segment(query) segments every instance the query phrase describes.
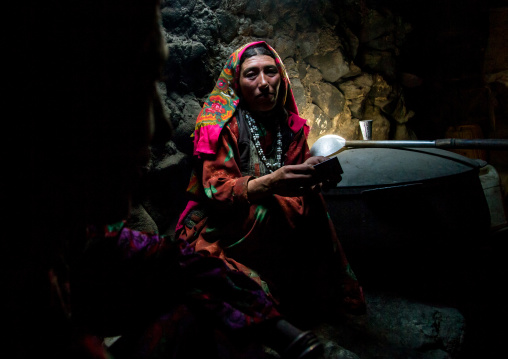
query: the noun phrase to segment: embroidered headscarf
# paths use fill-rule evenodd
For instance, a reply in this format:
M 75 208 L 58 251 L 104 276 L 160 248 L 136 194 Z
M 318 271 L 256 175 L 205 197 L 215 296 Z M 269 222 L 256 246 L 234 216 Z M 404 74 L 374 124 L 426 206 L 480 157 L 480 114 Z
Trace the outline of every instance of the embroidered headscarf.
M 246 49 L 257 44 L 264 43 L 275 57 L 275 61 L 281 78 L 281 87 L 278 94 L 283 94 L 282 103 L 286 110 L 297 115 L 299 114 L 298 110 L 291 87 L 290 81 L 283 63 L 279 56 L 273 48 L 264 41 L 258 41 L 244 45 L 233 52 L 227 61 L 218 79 L 214 88 L 208 97 L 201 110 L 197 118 L 194 134 L 194 155 L 199 157 L 201 153 L 208 154 L 214 154 L 220 133 L 223 127 L 232 117 L 240 101 L 239 93 L 240 61 L 242 55 Z

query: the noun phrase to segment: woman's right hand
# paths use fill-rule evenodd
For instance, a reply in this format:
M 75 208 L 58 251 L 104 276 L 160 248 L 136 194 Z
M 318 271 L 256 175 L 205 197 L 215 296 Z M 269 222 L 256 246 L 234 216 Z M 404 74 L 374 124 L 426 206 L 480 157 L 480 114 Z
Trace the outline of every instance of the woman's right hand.
M 293 197 L 300 196 L 315 191 L 319 192 L 322 189 L 320 183 L 317 183 L 314 176 L 315 172 L 313 165 L 322 162 L 327 157 L 310 157 L 305 163 L 294 165 L 287 165 L 282 167 L 271 173 L 261 177 L 250 180 L 248 184 L 248 194 L 249 200 L 254 202 L 267 196 L 275 194 L 282 196 Z

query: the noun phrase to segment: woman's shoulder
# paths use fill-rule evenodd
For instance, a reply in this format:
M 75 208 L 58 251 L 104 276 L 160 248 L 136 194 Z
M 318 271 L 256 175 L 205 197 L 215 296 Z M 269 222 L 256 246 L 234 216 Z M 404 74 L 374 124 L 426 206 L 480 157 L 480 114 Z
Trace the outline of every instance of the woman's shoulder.
M 299 116 L 298 114 L 288 111 L 288 124 L 291 130 L 295 133 L 299 131 L 303 128 L 306 135 L 308 135 L 310 128 L 307 123 L 307 120 Z
M 239 126 L 236 112 L 228 121 L 225 125 L 224 127 L 228 129 L 234 136 L 238 138 L 239 136 Z

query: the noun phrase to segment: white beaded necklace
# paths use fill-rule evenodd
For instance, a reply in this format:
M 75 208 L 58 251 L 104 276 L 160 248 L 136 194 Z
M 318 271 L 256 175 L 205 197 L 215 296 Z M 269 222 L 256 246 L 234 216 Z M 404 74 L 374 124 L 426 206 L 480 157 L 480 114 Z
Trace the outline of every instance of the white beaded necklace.
M 245 116 L 250 129 L 250 131 L 254 140 L 254 144 L 260 158 L 270 172 L 271 173 L 281 167 L 282 151 L 282 136 L 279 124 L 277 127 L 277 131 L 276 154 L 276 162 L 272 164 L 267 161 L 266 157 L 259 141 L 259 131 L 255 121 L 248 112 L 245 112 Z

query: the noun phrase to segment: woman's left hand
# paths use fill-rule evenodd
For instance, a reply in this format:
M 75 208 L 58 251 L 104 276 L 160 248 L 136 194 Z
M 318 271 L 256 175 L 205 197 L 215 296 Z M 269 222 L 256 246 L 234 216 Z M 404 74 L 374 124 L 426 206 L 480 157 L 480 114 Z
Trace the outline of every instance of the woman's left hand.
M 317 173 L 314 173 L 314 179 L 315 177 L 314 183 L 311 188 L 311 191 L 315 192 L 319 192 L 322 190 L 328 190 L 332 188 L 335 188 L 342 178 L 340 172 L 329 171 L 331 172 L 327 172 L 327 176 L 324 178 Z M 309 165 L 314 166 L 330 159 L 328 157 L 320 156 L 314 156 L 307 159 L 304 163 Z

